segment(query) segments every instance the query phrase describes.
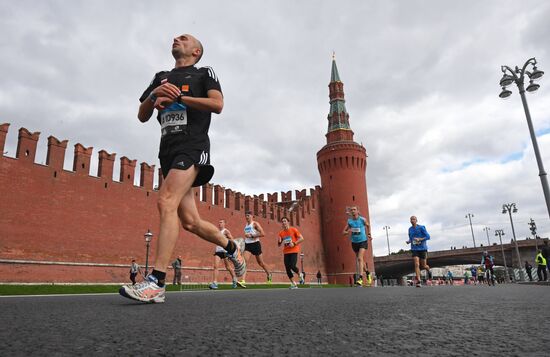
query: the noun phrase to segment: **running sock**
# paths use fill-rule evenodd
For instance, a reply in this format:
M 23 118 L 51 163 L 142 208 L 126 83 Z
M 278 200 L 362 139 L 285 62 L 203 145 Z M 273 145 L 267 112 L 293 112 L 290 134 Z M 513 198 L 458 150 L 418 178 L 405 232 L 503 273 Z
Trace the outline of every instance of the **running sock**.
M 237 249 L 236 245 L 232 240 L 228 240 L 228 243 L 224 249 L 230 254 L 234 254 L 235 250 Z
M 158 283 L 157 285 L 160 287 L 164 287 L 165 283 L 166 273 L 155 270 L 152 271 L 154 272 L 150 273 L 157 279 Z

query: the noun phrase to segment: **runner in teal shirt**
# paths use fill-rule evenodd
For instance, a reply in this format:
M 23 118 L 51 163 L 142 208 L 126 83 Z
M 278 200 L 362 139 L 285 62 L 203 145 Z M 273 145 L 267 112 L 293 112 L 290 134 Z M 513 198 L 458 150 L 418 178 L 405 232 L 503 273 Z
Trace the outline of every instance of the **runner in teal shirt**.
M 365 253 L 368 248 L 369 225 L 364 217 L 360 216 L 357 206 L 350 207 L 351 216 L 348 220 L 343 232 L 344 235 L 349 235 L 354 253 L 355 253 L 357 263 L 356 265 L 355 284 L 359 286 L 363 286 L 362 275 L 362 271 L 367 270 L 365 265 L 364 256 Z

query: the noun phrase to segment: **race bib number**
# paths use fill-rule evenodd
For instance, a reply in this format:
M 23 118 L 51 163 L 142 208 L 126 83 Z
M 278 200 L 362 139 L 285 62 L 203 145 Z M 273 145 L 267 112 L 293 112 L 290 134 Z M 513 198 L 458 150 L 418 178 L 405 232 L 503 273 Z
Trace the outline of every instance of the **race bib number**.
M 283 238 L 283 243 L 285 246 L 289 246 L 292 241 L 291 237 L 290 236 L 286 236 L 288 237 Z
M 350 229 L 353 235 L 356 235 L 361 233 L 361 229 L 359 228 L 352 228 Z
M 181 133 L 185 132 L 187 127 L 187 114 L 186 107 L 181 105 L 178 103 L 174 103 L 168 108 L 162 112 L 160 116 L 161 132 L 162 136 Z

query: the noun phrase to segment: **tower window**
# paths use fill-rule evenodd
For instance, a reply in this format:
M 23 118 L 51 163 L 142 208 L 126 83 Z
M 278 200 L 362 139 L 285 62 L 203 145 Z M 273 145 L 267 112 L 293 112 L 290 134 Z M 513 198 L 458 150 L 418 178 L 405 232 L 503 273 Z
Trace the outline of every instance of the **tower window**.
M 353 194 L 352 199 L 352 201 L 355 201 L 355 196 Z

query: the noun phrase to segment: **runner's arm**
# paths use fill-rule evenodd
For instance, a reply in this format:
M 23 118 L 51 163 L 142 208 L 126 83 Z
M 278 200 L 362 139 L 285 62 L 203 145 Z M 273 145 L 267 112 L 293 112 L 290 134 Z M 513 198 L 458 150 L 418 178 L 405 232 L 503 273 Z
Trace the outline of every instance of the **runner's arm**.
M 300 234 L 298 234 L 298 238 L 297 241 L 293 242 L 294 246 L 299 245 L 297 244 L 302 244 L 300 243 L 304 241 L 304 240 L 303 236 Z
M 426 226 L 422 226 L 422 228 L 421 229 L 425 236 L 423 239 L 424 240 L 429 240 L 430 238 L 430 236 L 425 227 Z
M 150 94 L 141 103 L 139 107 L 138 115 L 138 119 L 142 122 L 147 122 L 153 114 L 153 111 L 159 101 L 160 98 L 163 98 L 163 102 L 176 100 L 180 93 L 178 88 L 174 85 L 170 83 L 165 83 L 152 90 Z
M 207 98 L 185 96 L 181 96 L 181 102 L 190 107 L 197 110 L 213 112 L 213 113 L 220 114 L 222 111 L 224 104 L 222 93 L 219 90 L 212 89 L 207 91 Z
M 343 231 L 343 235 L 347 235 L 349 232 L 349 224 L 345 224 L 347 225 L 345 226 Z
M 225 229 L 225 234 L 226 238 L 231 240 L 234 239 L 231 233 L 228 229 Z
M 255 222 L 254 223 L 254 228 L 259 232 L 253 237 L 255 238 L 265 237 L 265 233 L 263 229 L 259 223 Z

